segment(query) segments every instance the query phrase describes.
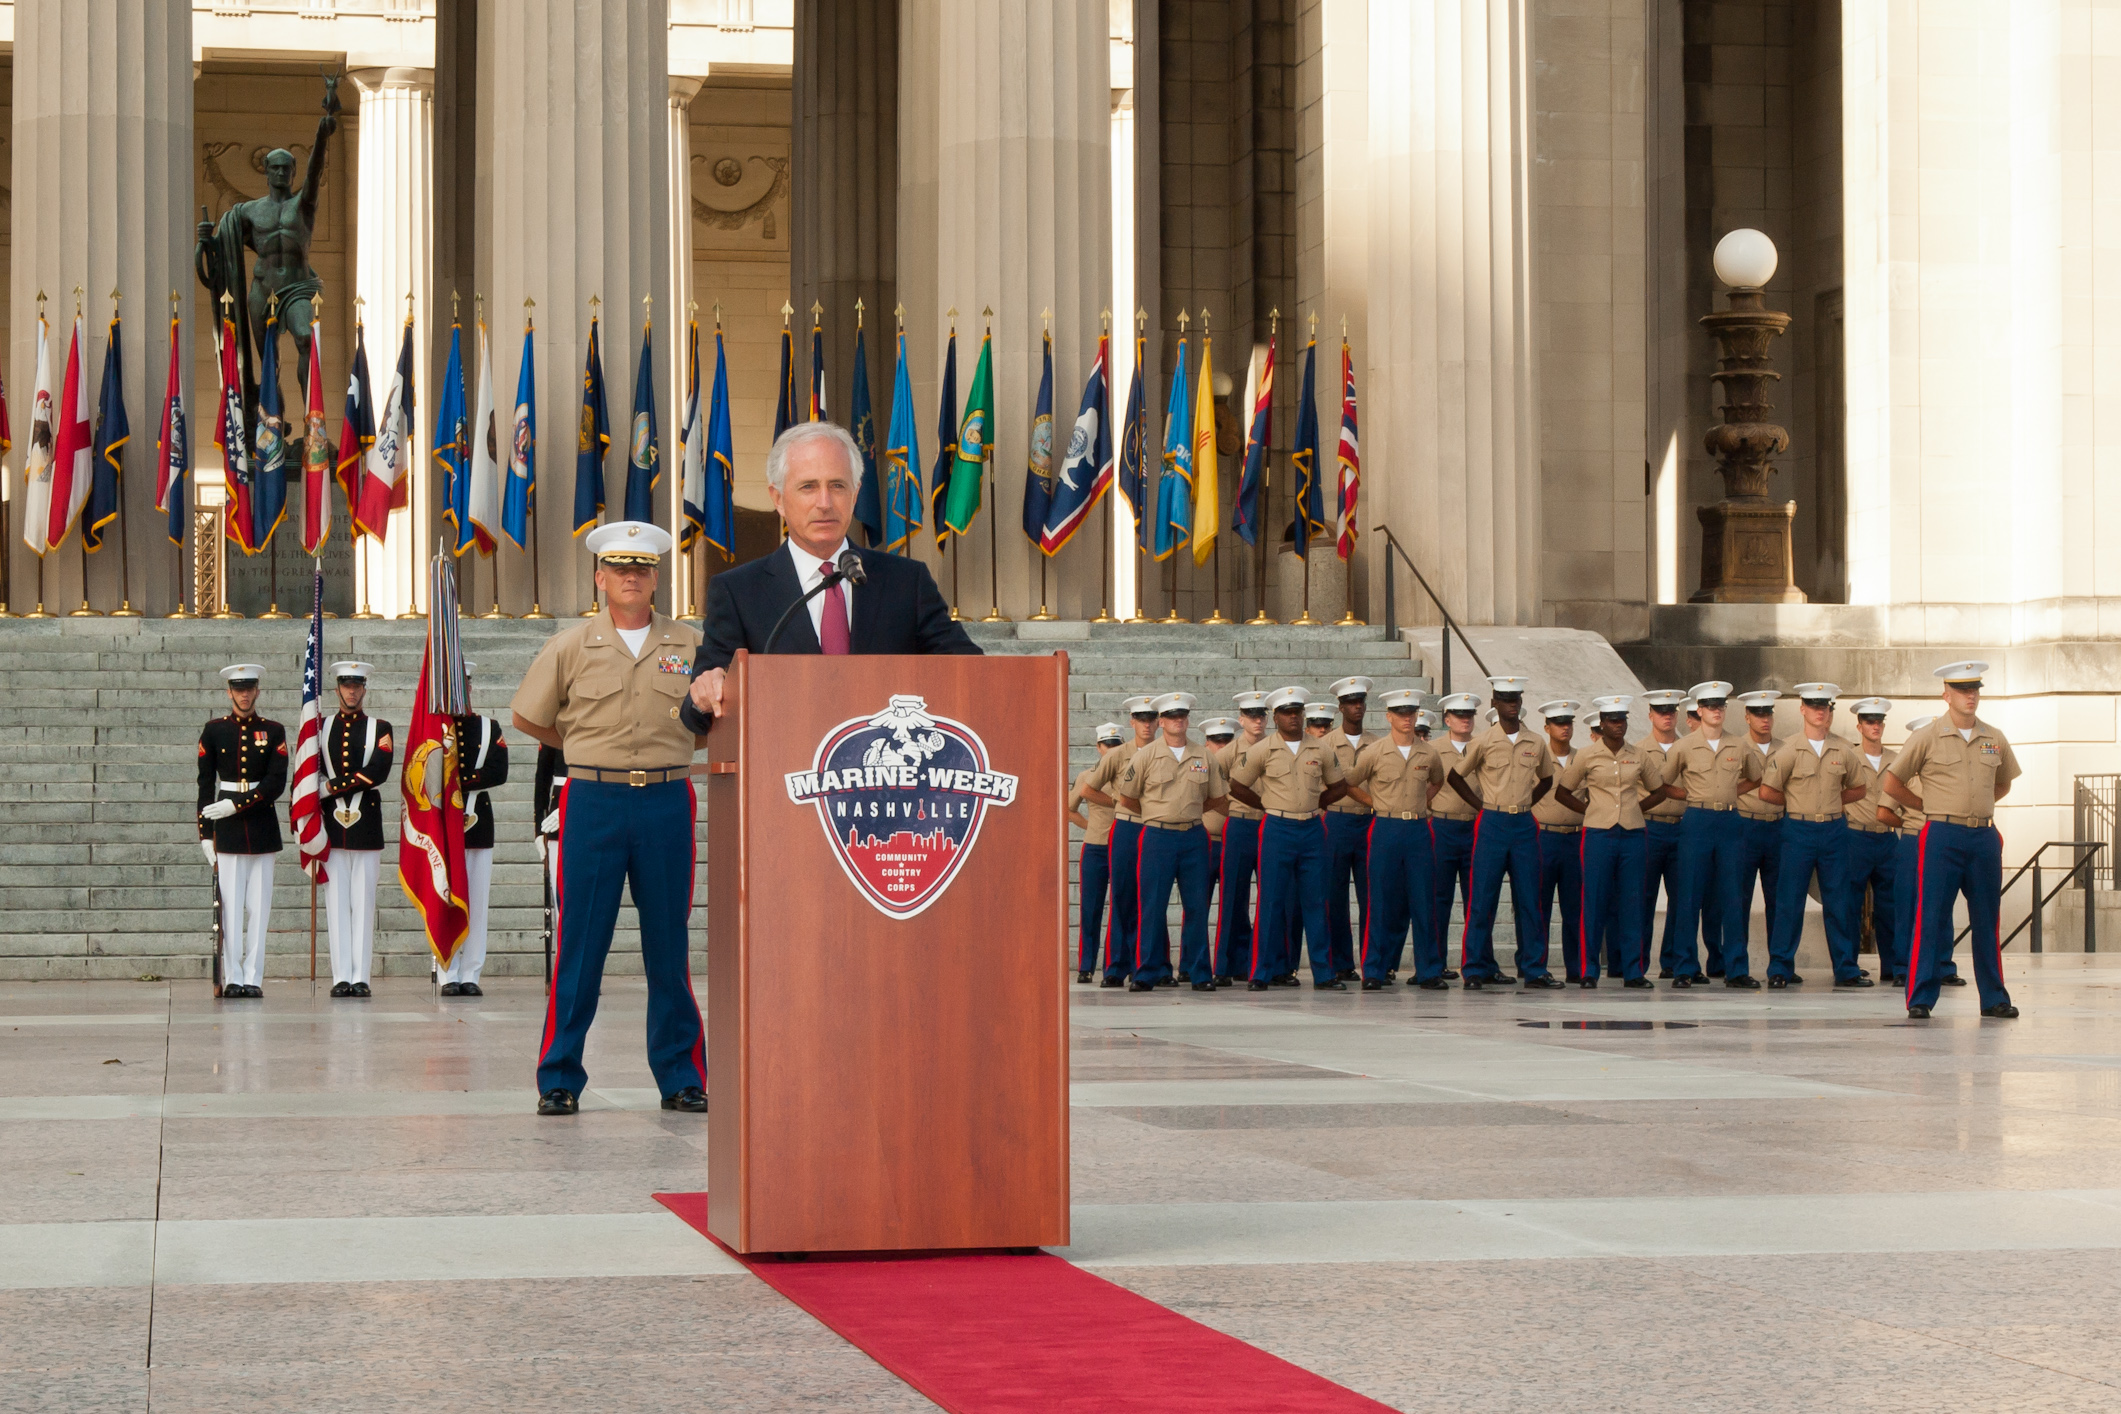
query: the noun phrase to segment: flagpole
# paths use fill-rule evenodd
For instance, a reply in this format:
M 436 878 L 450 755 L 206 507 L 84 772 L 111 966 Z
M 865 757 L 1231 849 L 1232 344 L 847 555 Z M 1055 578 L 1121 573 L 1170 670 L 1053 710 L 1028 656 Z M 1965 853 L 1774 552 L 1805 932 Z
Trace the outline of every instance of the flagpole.
M 1105 526 L 1102 541 L 1100 583 L 1100 613 L 1089 622 L 1100 624 L 1117 622 L 1111 612 L 1113 572 L 1112 561 L 1112 536 L 1114 519 L 1111 501 L 1115 488 L 1108 486 L 1106 495 Z M 1106 407 L 1103 415 L 1106 420 L 1108 433 L 1111 401 L 1111 366 L 1108 353 L 1105 375 L 1106 385 Z M 1101 313 L 1101 339 L 1109 338 L 1112 311 L 1107 307 Z
M 122 473 L 122 469 L 114 469 L 117 494 L 117 508 L 116 517 L 118 525 L 117 539 L 121 569 L 121 607 L 109 615 L 112 617 L 139 618 L 142 614 L 131 606 L 129 595 L 129 565 L 127 561 L 127 542 Z M 119 290 L 114 287 L 110 297 L 113 304 L 113 323 L 117 318 L 117 306 L 121 298 Z
M 1343 575 L 1344 595 L 1344 615 L 1334 626 L 1363 626 L 1364 621 L 1353 615 L 1352 604 L 1353 547 L 1351 543 L 1349 554 L 1343 560 L 1346 569 Z M 1343 401 L 1346 397 L 1347 370 L 1349 355 L 1347 315 L 1342 316 L 1343 388 Z M 1340 436 L 1336 433 L 1336 508 L 1338 502 L 1339 464 L 1338 449 Z M 1344 431 L 1346 414 L 1344 408 L 1342 427 Z
M 1011 620 L 1000 612 L 998 602 L 998 526 L 999 510 L 998 489 L 993 452 L 995 427 L 984 428 L 985 438 L 981 474 L 985 481 L 985 500 L 990 522 L 990 613 L 980 621 L 989 623 L 1007 623 Z M 985 338 L 991 342 L 992 307 L 987 305 L 982 312 L 985 323 Z
M 9 476 L 4 460 L 0 460 L 0 618 L 20 617 L 9 611 L 8 601 L 11 593 L 11 503 L 9 497 Z
M 1254 617 L 1246 622 L 1249 626 L 1266 626 L 1279 624 L 1266 611 L 1268 564 L 1268 528 L 1271 524 L 1271 434 L 1261 452 L 1261 481 L 1255 510 L 1255 536 L 1257 543 L 1257 611 Z M 1270 353 L 1278 352 L 1278 306 L 1270 310 Z M 1270 362 L 1267 375 L 1271 382 L 1273 370 Z M 1252 416 L 1252 409 L 1245 409 L 1248 417 Z
M 533 603 L 529 612 L 521 616 L 524 620 L 550 620 L 554 616 L 543 611 L 539 596 L 540 591 L 537 505 L 534 483 L 527 511 L 527 530 L 531 568 L 531 586 Z M 534 333 L 534 299 L 527 295 L 524 301 L 526 337 Z
M 175 554 L 175 572 L 177 584 L 176 610 L 164 617 L 171 619 L 185 619 L 197 617 L 186 609 L 184 581 L 185 540 L 188 535 L 194 539 L 191 514 L 187 510 Z M 181 299 L 179 292 L 173 288 L 170 296 L 172 320 L 172 333 L 170 357 L 173 362 L 181 357 L 180 321 Z M 180 499 L 191 492 L 191 484 L 197 478 L 188 472 L 185 479 L 188 484 L 185 491 L 180 493 Z M 187 445 L 185 459 L 189 462 L 189 449 Z M 167 448 L 160 454 L 167 457 Z
M 310 979 L 312 986 L 312 999 L 315 1000 L 317 983 L 316 950 L 317 928 L 317 893 L 316 880 L 312 874 L 310 881 L 309 933 Z
M 404 537 L 408 552 L 410 600 L 408 607 L 395 616 L 399 620 L 417 620 L 427 618 L 418 603 L 421 579 L 418 548 L 420 542 L 413 493 L 415 479 L 424 470 L 423 459 L 417 452 L 418 438 L 417 415 L 407 417 L 408 434 L 406 447 L 410 462 L 406 472 L 407 516 Z M 405 297 L 407 307 L 406 322 L 411 326 L 414 316 L 414 294 L 409 290 Z

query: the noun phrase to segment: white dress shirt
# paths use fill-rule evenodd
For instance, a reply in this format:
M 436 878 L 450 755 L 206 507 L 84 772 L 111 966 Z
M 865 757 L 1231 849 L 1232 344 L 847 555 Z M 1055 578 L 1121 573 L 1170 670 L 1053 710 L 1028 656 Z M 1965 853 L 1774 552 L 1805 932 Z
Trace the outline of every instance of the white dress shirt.
M 800 592 L 807 593 L 819 584 L 827 570 L 835 566 L 840 555 L 850 547 L 844 537 L 829 559 L 821 560 L 811 555 L 791 538 L 785 544 L 797 572 Z M 806 606 L 814 632 L 821 646 L 823 641 L 822 624 L 826 595 L 821 593 L 809 600 Z M 840 588 L 846 603 L 851 645 L 852 605 L 853 585 L 842 581 Z

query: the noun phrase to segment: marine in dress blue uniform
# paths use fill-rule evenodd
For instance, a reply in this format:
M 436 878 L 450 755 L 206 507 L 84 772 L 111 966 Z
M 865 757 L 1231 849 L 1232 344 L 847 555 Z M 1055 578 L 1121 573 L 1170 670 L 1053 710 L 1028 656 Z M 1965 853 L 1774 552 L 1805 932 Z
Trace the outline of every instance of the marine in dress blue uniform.
M 1681 822 L 1685 812 L 1684 802 L 1659 797 L 1644 807 L 1645 831 L 1642 907 L 1640 911 L 1641 945 L 1645 958 L 1652 956 L 1652 940 L 1657 917 L 1656 900 L 1661 887 L 1665 900 L 1665 918 L 1661 945 L 1655 953 L 1659 977 L 1673 978 L 1673 946 L 1679 916 L 1678 869 Z M 1644 694 L 1643 701 L 1651 733 L 1636 744 L 1646 756 L 1654 751 L 1662 768 L 1679 739 L 1676 729 L 1685 694 L 1677 689 L 1660 689 Z
M 1078 774 L 1067 798 L 1069 821 L 1084 831 L 1079 868 L 1079 933 L 1077 983 L 1089 984 L 1097 967 L 1110 887 L 1109 845 L 1114 815 L 1113 808 L 1087 799 L 1083 791 L 1097 769 L 1093 765 Z M 1096 744 L 1100 759 L 1123 741 L 1127 731 L 1117 724 L 1107 722 L 1097 727 Z
M 339 708 L 325 725 L 320 746 L 322 777 L 319 793 L 327 842 L 325 902 L 334 999 L 370 997 L 376 888 L 384 843 L 380 786 L 387 782 L 393 763 L 394 741 L 391 723 L 365 713 L 365 694 L 373 665 L 355 659 L 331 663 L 326 675 L 334 681 Z
M 538 1062 L 539 1114 L 573 1115 L 587 1078 L 582 1059 L 624 888 L 637 909 L 648 993 L 647 1055 L 666 1110 L 706 1111 L 704 1032 L 689 972 L 689 917 L 693 888 L 696 800 L 690 777 L 692 754 L 702 742 L 680 719 L 700 634 L 653 609 L 656 569 L 672 545 L 667 531 L 643 522 L 615 522 L 587 535 L 602 611 L 553 637 L 539 653 L 510 704 L 516 729 L 566 754 L 568 781 L 559 809 L 559 896 L 553 984 Z
M 1586 964 L 1595 981 L 1601 962 L 1595 953 L 1585 962 L 1577 945 L 1583 936 L 1582 904 L 1582 816 L 1550 791 L 1532 806 L 1540 852 L 1540 883 L 1537 897 L 1540 935 L 1551 951 L 1553 921 L 1557 900 L 1562 920 L 1561 947 L 1567 981 L 1581 981 Z M 1582 705 L 1574 700 L 1560 699 L 1544 703 L 1538 708 L 1557 767 L 1557 777 L 1567 769 L 1572 753 L 1575 718 Z
M 1291 919 L 1300 919 L 1316 989 L 1346 991 L 1348 985 L 1333 974 L 1328 943 L 1324 884 L 1326 851 L 1321 809 L 1347 790 L 1336 760 L 1320 739 L 1303 733 L 1305 689 L 1290 685 L 1268 697 L 1275 729 L 1261 741 L 1243 749 L 1227 784 L 1232 796 L 1263 811 L 1259 857 L 1260 889 L 1249 990 L 1264 991 L 1271 985 L 1297 986 Z
M 1638 915 L 1646 897 L 1641 881 L 1647 847 L 1643 805 L 1662 791 L 1664 754 L 1653 745 L 1626 742 L 1630 697 L 1617 695 L 1594 699 L 1599 725 L 1592 744 L 1572 754 L 1553 793 L 1583 818 L 1579 857 L 1582 886 L 1579 936 L 1564 943 L 1578 954 L 1573 971 L 1580 987 L 1590 989 L 1599 985 L 1600 958 L 1618 952 L 1615 974 L 1628 988 L 1650 988 L 1655 985 L 1646 977 L 1648 932 Z
M 1367 855 L 1371 811 L 1350 794 L 1327 807 L 1328 872 L 1327 877 L 1328 926 L 1336 975 L 1344 982 L 1357 978 L 1355 940 L 1366 927 L 1368 902 Z M 1365 744 L 1363 728 L 1367 699 L 1374 685 L 1368 677 L 1350 676 L 1335 682 L 1330 690 L 1337 704 L 1338 720 L 1325 735 L 1345 778 Z
M 1462 919 L 1471 915 L 1471 858 L 1477 809 L 1449 785 L 1432 800 L 1432 823 L 1435 839 L 1431 924 L 1447 964 L 1443 976 L 1448 981 L 1460 979 L 1460 970 L 1449 965 L 1449 947 L 1454 899 L 1461 910 L 1461 926 L 1457 932 L 1461 950 L 1460 968 L 1464 967 Z M 1473 693 L 1456 693 L 1439 700 L 1446 736 L 1438 747 L 1448 774 L 1470 746 L 1479 699 Z
M 1131 722 L 1133 737 L 1103 754 L 1083 788 L 1084 799 L 1114 809 L 1114 822 L 1108 845 L 1108 863 L 1110 871 L 1110 908 L 1105 969 L 1100 984 L 1104 988 L 1124 988 L 1132 971 L 1138 938 L 1138 869 L 1141 829 L 1139 816 L 1119 804 L 1113 789 L 1116 778 L 1134 752 L 1154 738 L 1157 720 L 1151 695 L 1138 695 L 1125 700 L 1121 707 Z
M 1698 684 L 1690 691 L 1701 719 L 1699 725 L 1667 753 L 1664 791 L 1668 798 L 1684 801 L 1680 856 L 1680 919 L 1673 952 L 1675 989 L 1683 989 L 1706 983 L 1698 943 L 1706 941 L 1711 963 L 1724 963 L 1726 986 L 1751 989 L 1761 985 L 1746 972 L 1744 921 L 1736 916 L 1741 899 L 1738 797 L 1756 789 L 1764 762 L 1750 745 L 1724 734 L 1726 702 L 1731 689 L 1728 682 L 1714 681 Z
M 1977 716 L 1985 663 L 1968 659 L 1935 670 L 1942 683 L 1945 712 L 1911 735 L 1887 771 L 1883 791 L 1898 802 L 1919 806 L 1927 818 L 1918 839 L 1916 929 L 1907 971 L 1907 1006 L 1910 1019 L 1930 1017 L 1943 981 L 1940 965 L 1951 959 L 1954 946 L 1953 906 L 1962 894 L 1967 902 L 1970 948 L 1983 1017 L 2014 1018 L 2020 1015 L 2003 983 L 2000 933 L 2001 839 L 1994 823 L 1994 810 L 2021 771 L 2007 738 Z
M 1793 969 L 1803 927 L 1805 899 L 1813 877 L 1817 874 L 1836 989 L 1865 988 L 1875 985 L 1857 963 L 1860 924 L 1849 904 L 1846 875 L 1849 864 L 1848 806 L 1868 792 L 1861 780 L 1861 758 L 1853 746 L 1830 729 L 1837 685 L 1817 681 L 1797 685 L 1804 730 L 1782 741 L 1765 767 L 1758 794 L 1785 808 L 1779 882 L 1779 917 L 1769 942 L 1768 986 L 1779 990 L 1800 979 Z
M 1138 872 L 1140 932 L 1130 991 L 1148 991 L 1172 975 L 1168 923 L 1169 900 L 1174 883 L 1181 897 L 1181 970 L 1194 991 L 1215 991 L 1208 922 L 1213 888 L 1213 858 L 1203 820 L 1207 811 L 1227 803 L 1223 780 L 1211 752 L 1187 738 L 1194 697 L 1179 691 L 1158 697 L 1153 704 L 1160 727 L 1160 738 L 1137 750 L 1114 783 L 1120 803 L 1140 815 L 1142 827 Z
M 1417 736 L 1416 723 L 1420 694 L 1408 689 L 1384 693 L 1389 735 L 1369 741 L 1356 758 L 1348 777 L 1348 791 L 1372 810 L 1366 850 L 1367 895 L 1362 953 L 1362 990 L 1373 991 L 1389 989 L 1411 932 L 1416 965 L 1407 985 L 1433 990 L 1444 989 L 1442 951 L 1427 914 L 1434 898 L 1433 869 L 1434 839 L 1429 820 L 1430 801 L 1444 785 L 1445 767 L 1435 748 Z
M 261 998 L 265 943 L 268 934 L 275 858 L 282 844 L 275 804 L 285 789 L 289 756 L 282 724 L 256 716 L 255 707 L 263 670 L 257 663 L 233 664 L 221 670 L 232 707 L 231 715 L 207 721 L 199 738 L 197 786 L 198 828 L 202 851 L 217 877 L 221 914 L 223 962 L 220 998 Z
M 1879 813 L 1884 798 L 1879 780 L 1889 760 L 1882 742 L 1883 727 L 1890 705 L 1883 697 L 1860 698 L 1850 706 L 1858 725 L 1858 778 L 1850 783 L 1864 786 L 1865 796 L 1846 805 L 1848 864 L 1842 879 L 1848 894 L 1845 909 L 1860 926 L 1868 892 L 1868 905 L 1879 965 L 1879 982 L 1892 983 L 1900 973 L 1894 942 L 1896 827 Z
M 1469 990 L 1516 982 L 1496 962 L 1492 940 L 1504 876 L 1510 881 L 1517 937 L 1516 960 L 1527 988 L 1558 988 L 1563 984 L 1550 975 L 1537 902 L 1541 858 L 1531 807 L 1550 790 L 1555 770 L 1553 754 L 1543 734 L 1530 731 L 1521 720 L 1522 695 L 1528 680 L 1510 675 L 1489 678 L 1497 721 L 1485 734 L 1475 738 L 1448 777 L 1452 788 L 1478 807 L 1471 862 L 1471 901 L 1463 937 L 1464 987 Z

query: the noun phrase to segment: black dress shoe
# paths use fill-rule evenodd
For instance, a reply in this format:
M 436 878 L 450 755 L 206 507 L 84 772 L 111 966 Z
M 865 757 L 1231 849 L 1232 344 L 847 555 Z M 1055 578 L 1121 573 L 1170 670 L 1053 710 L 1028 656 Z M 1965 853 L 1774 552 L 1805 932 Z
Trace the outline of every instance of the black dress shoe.
M 1667 966 L 1659 970 L 1657 974 L 1659 979 L 1668 980 L 1672 980 L 1674 976 L 1673 970 Z
M 1269 990 L 1269 983 L 1263 980 L 1253 980 L 1248 982 L 1247 986 L 1247 990 L 1253 992 L 1263 992 Z
M 1834 988 L 1838 990 L 1845 989 L 1858 989 L 1874 987 L 1876 983 L 1867 975 L 1849 979 L 1835 979 Z
M 1499 972 L 1489 980 L 1492 984 L 1502 986 L 1512 986 L 1517 985 L 1519 979 L 1514 975 L 1504 972 Z
M 1388 979 L 1366 979 L 1362 981 L 1361 987 L 1363 991 L 1379 991 L 1391 989 L 1392 984 Z
M 1176 988 L 1179 984 L 1178 978 L 1174 975 L 1160 979 L 1153 984 L 1155 987 L 1172 988 Z
M 1422 990 L 1449 990 L 1449 983 L 1444 977 L 1441 976 L 1424 980 L 1409 979 L 1409 985 L 1414 986 Z
M 1348 990 L 1347 983 L 1336 978 L 1331 980 L 1314 983 L 1314 990 L 1331 990 L 1344 992 Z
M 682 1087 L 676 1094 L 662 1098 L 661 1109 L 694 1113 L 706 1113 L 709 1107 L 708 1097 L 699 1086 Z
M 1090 983 L 1092 979 L 1091 971 L 1081 970 L 1076 973 L 1076 981 L 1078 985 L 1082 985 Z
M 1759 980 L 1748 975 L 1726 976 L 1723 983 L 1727 988 L 1743 990 L 1760 990 L 1762 985 Z
M 1871 974 L 1868 969 L 1859 967 L 1859 975 L 1870 978 Z
M 1963 987 L 1968 985 L 1966 979 L 1961 976 L 1954 974 L 1941 978 L 1942 985 L 1956 987 Z
M 1931 1007 L 1919 1005 L 1910 1005 L 1907 1009 L 1907 1015 L 1909 1019 L 1929 1019 L 1931 1015 Z
M 1191 983 L 1191 990 L 1198 992 L 1213 992 L 1217 990 L 1216 984 L 1212 981 Z
M 1563 989 L 1564 983 L 1560 980 L 1554 978 L 1550 975 L 1526 978 L 1523 985 L 1528 989 Z M 1587 985 L 1595 986 L 1595 979 L 1591 979 Z
M 462 994 L 461 984 L 454 982 L 449 982 L 441 985 L 438 995 L 442 997 L 455 997 Z
M 477 982 L 465 982 L 460 985 L 459 996 L 476 997 L 484 995 L 480 986 Z
M 1484 979 L 1477 977 L 1468 977 L 1463 980 L 1462 985 L 1463 990 L 1470 991 L 1484 990 L 1489 984 Z
M 1654 983 L 1646 977 L 1624 979 L 1624 987 L 1630 989 L 1654 989 Z
M 1726 971 L 1722 969 L 1710 969 L 1705 972 L 1705 976 L 1711 979 L 1722 979 L 1727 975 Z
M 1577 984 L 1581 989 L 1595 989 L 1598 985 L 1598 979 L 1593 977 L 1589 978 L 1580 979 Z
M 2019 1009 L 2011 1004 L 2005 1003 L 1994 1006 L 1981 1008 L 1981 1016 L 2005 1019 L 2014 1019 L 2020 1015 Z
M 556 1116 L 573 1115 L 578 1112 L 578 1102 L 575 1093 L 563 1088 L 556 1088 L 542 1094 L 536 1112 L 541 1116 Z
M 1359 971 L 1352 968 L 1339 969 L 1335 974 L 1334 980 L 1344 982 L 1356 980 L 1360 977 Z
M 367 998 L 371 996 L 370 984 L 363 982 L 353 983 L 353 995 L 360 998 Z M 262 995 L 261 991 L 253 988 L 255 995 Z
M 1446 981 L 1455 981 L 1460 980 L 1460 971 L 1446 968 L 1440 975 Z
M 1099 984 L 1101 988 L 1116 989 L 1126 985 L 1126 979 L 1122 977 L 1116 977 L 1106 976 Z
M 1396 980 L 1397 974 L 1396 968 L 1387 968 L 1385 974 L 1386 981 L 1392 981 Z
M 1795 985 L 1803 985 L 1805 980 L 1802 975 L 1791 972 L 1788 976 L 1789 982 Z
M 1218 988 L 1228 988 L 1235 985 L 1235 977 L 1227 974 L 1218 976 L 1213 979 Z
M 1143 993 L 1154 992 L 1156 984 L 1142 981 L 1129 981 L 1128 990 L 1134 993 Z
M 250 985 L 245 988 L 245 995 L 252 999 L 262 999 L 265 995 L 261 985 Z M 364 989 L 359 995 L 367 995 Z
M 1690 976 L 1679 976 L 1672 979 L 1672 985 L 1675 990 L 1688 990 L 1702 983 L 1706 979 Z
M 353 995 L 351 984 L 341 981 L 334 984 L 329 995 L 334 998 L 345 998 Z
M 1271 985 L 1276 987 L 1291 988 L 1297 988 L 1301 986 L 1301 980 L 1293 973 L 1286 973 L 1271 978 Z
M 1767 988 L 1773 990 L 1782 990 L 1787 988 L 1790 980 L 1784 975 L 1771 975 L 1767 980 Z

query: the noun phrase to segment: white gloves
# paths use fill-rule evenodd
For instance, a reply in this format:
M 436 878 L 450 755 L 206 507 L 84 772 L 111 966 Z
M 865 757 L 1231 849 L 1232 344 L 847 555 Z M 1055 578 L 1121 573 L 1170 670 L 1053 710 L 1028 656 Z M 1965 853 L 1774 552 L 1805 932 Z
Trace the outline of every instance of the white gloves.
M 540 823 L 539 832 L 541 836 L 556 835 L 559 827 L 559 811 L 556 809 L 546 815 Z
M 230 817 L 237 812 L 234 801 L 223 799 L 218 799 L 208 804 L 200 813 L 201 818 L 216 821 Z
M 206 862 L 211 867 L 217 866 L 217 853 L 213 842 L 208 839 L 201 839 L 199 843 Z

